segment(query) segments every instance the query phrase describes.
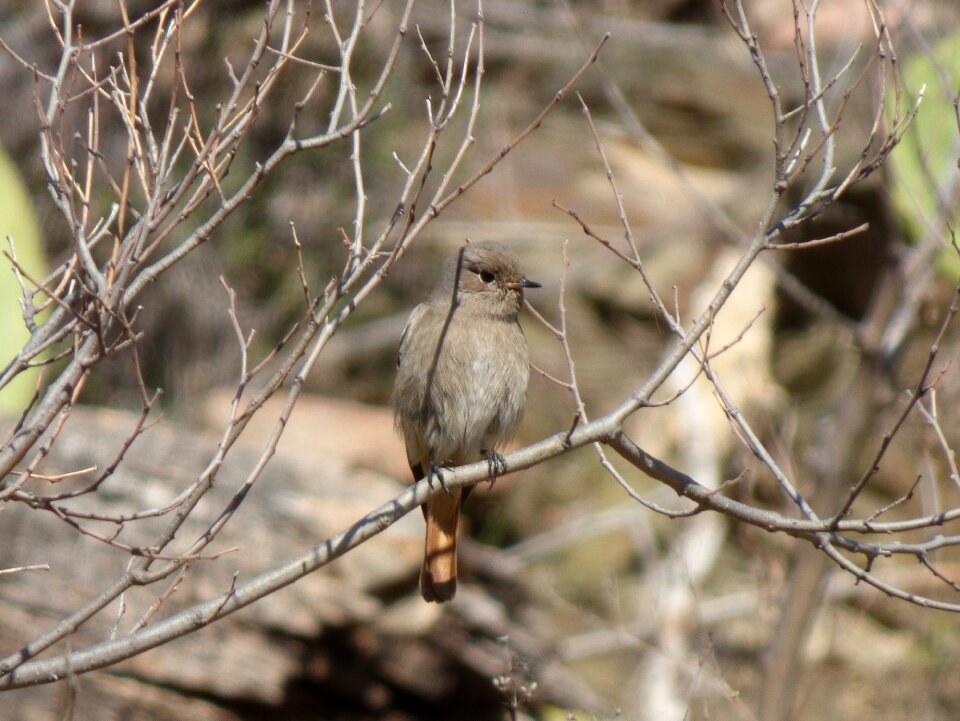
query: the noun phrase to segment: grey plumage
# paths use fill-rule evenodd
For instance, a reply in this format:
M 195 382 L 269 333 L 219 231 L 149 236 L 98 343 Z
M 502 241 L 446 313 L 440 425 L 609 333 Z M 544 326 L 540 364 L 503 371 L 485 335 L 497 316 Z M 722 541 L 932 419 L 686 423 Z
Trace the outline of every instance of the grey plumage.
M 396 422 L 404 436 L 409 464 L 417 481 L 431 471 L 431 466 L 458 465 L 480 459 L 484 453 L 493 452 L 514 435 L 523 413 L 529 374 L 527 346 L 517 319 L 523 300 L 523 289 L 540 286 L 525 278 L 520 262 L 510 249 L 493 241 L 468 244 L 444 265 L 442 275 L 429 299 L 415 308 L 401 338 L 393 400 Z M 421 592 L 427 601 L 444 601 L 452 598 L 456 588 L 456 538 L 461 504 L 466 495 L 457 489 L 435 495 L 424 508 L 427 525 L 424 566 L 421 575 Z

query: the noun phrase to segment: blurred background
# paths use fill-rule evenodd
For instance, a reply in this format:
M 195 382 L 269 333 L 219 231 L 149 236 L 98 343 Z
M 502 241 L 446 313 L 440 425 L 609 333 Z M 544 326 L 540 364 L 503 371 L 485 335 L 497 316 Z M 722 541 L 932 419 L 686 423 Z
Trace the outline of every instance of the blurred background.
M 632 501 L 586 447 L 478 490 L 467 505 L 461 592 L 446 607 L 425 606 L 415 592 L 423 525 L 416 513 L 337 563 L 211 628 L 80 680 L 76 696 L 57 686 L 7 692 L 0 718 L 55 718 L 71 703 L 77 718 L 224 719 L 493 719 L 514 713 L 528 718 L 729 719 L 949 719 L 960 705 L 960 624 L 956 617 L 889 598 L 840 571 L 805 543 L 706 514 L 671 520 Z M 919 376 L 954 290 L 960 264 L 948 248 L 957 195 L 958 127 L 952 102 L 960 81 L 960 9 L 953 0 L 882 3 L 897 49 L 905 107 L 926 90 L 914 129 L 889 162 L 786 242 L 829 236 L 868 222 L 870 230 L 838 244 L 763 256 L 717 319 L 711 349 L 736 341 L 714 364 L 726 388 L 813 507 L 828 514 L 869 464 Z M 388 406 L 397 344 L 408 313 L 426 294 L 443 259 L 467 239 L 497 239 L 512 246 L 542 288 L 527 300 L 554 325 L 566 254 L 566 322 L 579 384 L 590 417 L 606 414 L 641 386 L 674 342 L 637 275 L 555 205 L 575 210 L 594 232 L 626 248 L 617 204 L 580 103 L 572 95 L 498 167 L 439 217 L 324 351 L 269 470 L 221 542 L 241 553 L 195 569 L 169 605 L 173 611 L 221 590 L 235 572 L 252 575 L 334 533 L 400 491 L 409 474 Z M 749 54 L 713 0 L 486 0 L 483 97 L 464 178 L 513 139 L 567 81 L 606 31 L 613 34 L 598 63 L 576 87 L 592 113 L 649 277 L 685 323 L 702 311 L 752 234 L 772 191 L 772 123 L 769 99 Z M 202 469 L 228 415 L 240 361 L 220 276 L 236 291 L 240 323 L 256 330 L 253 357 L 267 353 L 304 311 L 291 222 L 302 245 L 305 277 L 317 291 L 344 263 L 339 228 L 351 228 L 356 204 L 348 147 L 294 156 L 200 248 L 142 295 L 140 359 L 147 386 L 164 388 L 162 422 L 130 451 L 110 490 L 118 507 L 165 493 Z M 709 486 L 738 478 L 728 495 L 787 513 L 789 503 L 732 429 L 708 383 L 686 367 L 659 394 L 673 402 L 636 413 L 627 428 L 639 445 Z M 0 516 L 3 566 L 60 558 L 58 578 L 0 577 L 0 638 L 8 651 L 78 606 L 125 557 L 35 513 L 14 509 Z M 50 199 L 39 160 L 34 77 L 3 54 L 0 87 L 8 111 L 0 114 L 0 235 L 14 235 L 19 259 L 37 271 L 66 257 L 72 242 Z M 363 136 L 369 227 L 389 221 L 402 175 L 393 154 L 409 164 L 425 133 L 424 100 L 435 90 L 433 72 L 411 32 L 383 99 L 394 107 Z M 862 503 L 878 509 L 916 491 L 890 519 L 955 507 L 960 500 L 929 423 L 917 416 L 904 425 Z M 129 359 L 117 358 L 99 366 L 50 461 L 65 468 L 110 459 L 140 407 Z M 196 97 L 220 98 L 225 81 L 224 57 L 243 58 L 262 21 L 263 3 L 210 1 L 198 6 L 180 42 Z M 575 410 L 570 393 L 545 377 L 567 378 L 567 362 L 553 333 L 527 314 L 522 320 L 535 366 L 518 446 L 571 427 Z M 865 48 L 830 100 L 834 108 L 872 53 L 873 24 L 862 0 L 822 0 L 818 17 L 818 51 L 825 78 L 842 68 L 859 43 Z M 803 98 L 790 0 L 749 0 L 744 3 L 775 81 L 789 104 Z M 59 58 L 44 4 L 0 0 L 0 36 L 17 52 L 49 71 Z M 866 74 L 846 101 L 836 163 L 842 172 L 857 159 L 880 97 L 895 97 Z M 241 152 L 240 165 L 265 157 L 282 138 L 303 85 L 280 87 Z M 368 87 L 396 28 L 397 2 L 380 6 L 358 52 L 357 84 Z M 906 557 L 883 571 L 903 589 L 956 601 L 957 588 Z M 24 339 L 13 276 L 0 275 L 0 360 L 9 360 Z M 412 18 L 434 56 L 444 57 L 450 23 L 449 3 L 423 0 Z M 246 435 L 222 485 L 239 484 L 276 418 L 267 412 Z M 116 2 L 89 0 L 78 13 L 90 38 L 118 28 Z M 937 385 L 941 425 L 952 445 L 959 387 L 949 368 Z M 687 508 L 666 488 L 623 466 L 620 470 L 640 495 L 672 511 Z M 319 62 L 336 62 L 328 34 L 317 29 L 298 52 Z M 16 418 L 35 382 L 0 394 L 1 409 Z M 461 46 L 476 7 L 458 2 L 456 20 Z M 944 551 L 936 568 L 958 580 L 960 558 Z M 125 157 L 126 137 L 101 139 L 108 157 Z M 959 335 L 951 330 L 940 347 L 941 366 L 955 354 Z M 78 637 L 77 646 L 110 630 L 109 619 Z M 438 167 L 457 149 L 449 142 L 438 147 Z M 800 199 L 801 185 L 780 201 L 785 211 Z M 149 3 L 127 2 L 131 16 L 147 11 Z M 351 18 L 351 3 L 333 2 L 334 11 Z

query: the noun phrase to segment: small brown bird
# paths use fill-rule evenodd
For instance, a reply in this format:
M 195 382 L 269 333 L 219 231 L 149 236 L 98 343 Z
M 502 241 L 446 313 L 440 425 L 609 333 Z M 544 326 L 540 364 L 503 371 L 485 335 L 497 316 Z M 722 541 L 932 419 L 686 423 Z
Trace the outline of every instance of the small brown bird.
M 440 466 L 456 466 L 486 457 L 491 463 L 492 478 L 500 461 L 495 449 L 513 436 L 524 411 L 529 374 L 527 345 L 518 321 L 524 288 L 540 288 L 540 284 L 527 279 L 514 252 L 497 242 L 468 243 L 444 265 L 442 276 L 428 300 L 415 308 L 404 329 L 397 358 L 398 369 L 393 395 L 396 423 L 404 435 L 408 461 L 416 481 L 431 473 L 442 481 Z M 425 601 L 444 602 L 455 596 L 457 573 L 457 533 L 462 502 L 470 492 L 469 488 L 435 494 L 423 507 L 426 523 L 425 555 L 420 578 L 420 590 Z

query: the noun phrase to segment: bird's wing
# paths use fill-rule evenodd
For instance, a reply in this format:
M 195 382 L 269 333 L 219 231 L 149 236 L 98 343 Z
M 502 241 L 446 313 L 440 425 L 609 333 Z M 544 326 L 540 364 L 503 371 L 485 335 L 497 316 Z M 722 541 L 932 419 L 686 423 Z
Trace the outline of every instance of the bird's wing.
M 396 364 L 399 369 L 406 345 L 412 330 L 427 310 L 427 303 L 421 303 L 415 307 L 408 319 L 403 330 L 400 341 L 397 354 Z

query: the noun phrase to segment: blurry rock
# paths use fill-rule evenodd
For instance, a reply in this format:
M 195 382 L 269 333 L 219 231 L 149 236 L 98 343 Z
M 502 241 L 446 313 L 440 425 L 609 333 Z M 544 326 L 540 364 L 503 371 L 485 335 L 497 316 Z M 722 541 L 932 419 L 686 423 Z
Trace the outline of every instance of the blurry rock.
M 457 601 L 444 608 L 423 604 L 415 590 L 423 543 L 420 513 L 412 513 L 341 559 L 221 621 L 109 668 L 80 677 L 75 699 L 64 683 L 7 692 L 3 718 L 42 718 L 74 702 L 78 718 L 222 721 L 258 717 L 413 719 L 409 703 L 421 704 L 429 717 L 450 717 L 459 708 L 464 720 L 499 717 L 502 701 L 490 678 L 509 669 L 512 650 L 498 638 L 516 636 L 544 667 L 537 701 L 588 707 L 597 701 L 552 658 L 556 630 L 543 614 L 535 632 L 512 615 L 530 602 L 518 584 L 507 606 L 469 572 Z M 231 553 L 192 563 L 181 579 L 127 591 L 121 608 L 116 601 L 70 636 L 69 648 L 78 650 L 130 629 L 164 592 L 169 592 L 154 619 L 158 620 L 229 589 L 234 580 L 247 580 L 343 529 L 399 492 L 403 484 L 372 469 L 375 465 L 407 473 L 388 409 L 304 397 L 290 421 L 284 441 L 258 481 L 205 554 Z M 8 502 L 0 518 L 0 568 L 48 562 L 51 569 L 0 576 L 0 649 L 12 652 L 91 600 L 123 572 L 130 554 L 81 533 L 51 513 Z M 222 434 L 162 419 L 129 447 L 115 474 L 94 493 L 63 503 L 104 514 L 126 513 L 171 503 L 210 462 Z M 51 474 L 91 466 L 108 467 L 136 424 L 137 416 L 113 410 L 76 407 L 40 472 Z M 227 455 L 214 484 L 178 535 L 174 547 L 185 548 L 229 507 L 262 452 L 280 406 L 269 403 Z M 167 518 L 125 523 L 116 540 L 134 545 L 150 543 Z M 93 475 L 58 482 L 30 481 L 25 489 L 48 494 L 83 486 Z M 83 527 L 100 534 L 118 530 L 114 524 L 90 522 Z M 63 653 L 69 646 L 61 642 L 51 652 Z M 215 395 L 207 405 L 216 414 Z

